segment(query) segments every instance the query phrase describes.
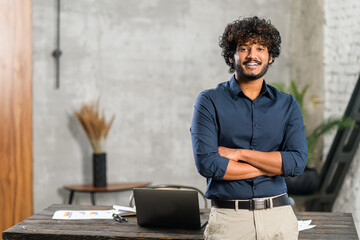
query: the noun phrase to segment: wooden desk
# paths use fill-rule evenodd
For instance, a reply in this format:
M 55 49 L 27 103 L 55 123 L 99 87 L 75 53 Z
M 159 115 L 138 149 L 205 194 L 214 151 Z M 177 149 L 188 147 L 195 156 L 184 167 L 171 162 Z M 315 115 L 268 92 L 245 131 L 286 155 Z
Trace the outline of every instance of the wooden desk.
M 126 182 L 122 183 L 113 183 L 109 184 L 105 187 L 95 187 L 91 184 L 83 185 L 65 185 L 64 188 L 70 191 L 69 202 L 67 203 L 71 204 L 73 199 L 74 193 L 77 192 L 85 192 L 90 193 L 91 201 L 92 205 L 95 205 L 95 193 L 98 192 L 118 192 L 128 190 L 135 188 L 148 186 L 151 182 Z
M 185 239 L 198 240 L 203 239 L 203 234 L 204 228 L 200 230 L 177 229 L 155 228 L 144 228 L 137 225 L 136 217 L 127 217 L 128 223 L 119 223 L 112 220 L 52 220 L 53 213 L 57 210 L 102 210 L 111 209 L 111 206 L 83 206 L 55 204 L 3 232 L 3 239 L 6 240 L 20 239 L 24 240 L 29 239 L 68 239 L 72 240 L 79 239 L 139 239 Z M 349 240 L 354 239 L 358 240 L 358 237 L 353 220 L 352 215 L 347 213 L 302 212 L 304 213 L 297 213 L 299 220 L 312 219 L 313 223 L 317 225 L 315 228 L 301 231 L 299 239 L 321 239 L 326 240 L 330 239 Z M 208 217 L 209 210 L 205 210 L 204 218 Z

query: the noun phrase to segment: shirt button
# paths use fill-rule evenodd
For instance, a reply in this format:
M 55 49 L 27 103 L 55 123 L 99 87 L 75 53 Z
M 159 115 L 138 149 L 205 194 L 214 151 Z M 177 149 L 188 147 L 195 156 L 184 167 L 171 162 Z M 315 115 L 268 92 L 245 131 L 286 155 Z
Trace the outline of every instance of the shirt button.
M 257 127 L 258 127 L 258 124 L 255 123 L 254 126 Z

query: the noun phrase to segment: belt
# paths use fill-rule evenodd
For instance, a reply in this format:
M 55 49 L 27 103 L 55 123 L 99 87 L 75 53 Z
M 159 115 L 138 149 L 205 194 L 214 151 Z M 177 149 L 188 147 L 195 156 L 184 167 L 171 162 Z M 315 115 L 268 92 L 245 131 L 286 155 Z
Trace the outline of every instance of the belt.
M 211 202 L 213 207 L 218 208 L 223 208 L 232 209 L 239 210 L 237 209 L 258 210 L 265 209 L 282 206 L 289 205 L 293 205 L 295 201 L 286 194 L 284 194 L 279 196 L 266 198 L 256 198 L 248 200 L 232 200 L 212 199 Z

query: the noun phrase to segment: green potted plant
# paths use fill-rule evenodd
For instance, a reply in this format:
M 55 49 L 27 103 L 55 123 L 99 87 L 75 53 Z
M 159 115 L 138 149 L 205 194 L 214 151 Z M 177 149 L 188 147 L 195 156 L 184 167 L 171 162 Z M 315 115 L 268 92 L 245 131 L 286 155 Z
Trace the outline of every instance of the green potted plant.
M 85 103 L 81 106 L 80 111 L 74 111 L 77 118 L 85 133 L 88 138 L 93 150 L 93 183 L 94 187 L 104 187 L 107 185 L 106 172 L 106 154 L 104 146 L 105 141 L 108 135 L 110 129 L 115 118 L 113 115 L 110 121 L 106 121 L 105 117 L 104 112 L 100 113 L 99 100 L 97 102 L 86 104 Z
M 325 120 L 317 126 L 310 132 L 306 132 L 307 143 L 308 149 L 308 156 L 305 170 L 303 174 L 299 176 L 295 177 L 287 177 L 286 180 L 288 186 L 288 190 L 289 194 L 309 194 L 313 192 L 318 188 L 319 182 L 319 176 L 317 170 L 321 166 L 322 160 L 314 155 L 314 153 L 317 144 L 320 138 L 325 135 L 328 134 L 337 129 L 343 129 L 354 126 L 355 122 L 351 119 L 347 117 L 337 116 L 334 115 Z M 277 83 L 271 84 L 282 92 L 286 92 L 294 96 L 298 103 L 303 114 L 304 118 L 305 125 L 307 125 L 307 120 L 305 105 L 304 101 L 306 93 L 310 86 L 309 84 L 305 85 L 302 89 L 299 89 L 295 82 L 296 81 L 291 81 L 288 88 L 282 83 Z

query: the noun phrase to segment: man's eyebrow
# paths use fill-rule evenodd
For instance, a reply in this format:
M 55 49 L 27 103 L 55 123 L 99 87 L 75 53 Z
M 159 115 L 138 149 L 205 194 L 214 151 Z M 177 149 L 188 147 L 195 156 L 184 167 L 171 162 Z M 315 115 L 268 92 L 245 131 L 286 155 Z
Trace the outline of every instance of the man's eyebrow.
M 252 44 L 239 44 L 238 43 L 237 48 L 242 47 L 247 47 L 251 45 Z
M 239 43 L 237 47 L 246 46 L 248 46 L 256 44 L 261 46 L 266 47 L 266 44 L 260 43 L 250 43 L 248 44 L 244 43 L 240 43 L 240 45 Z

